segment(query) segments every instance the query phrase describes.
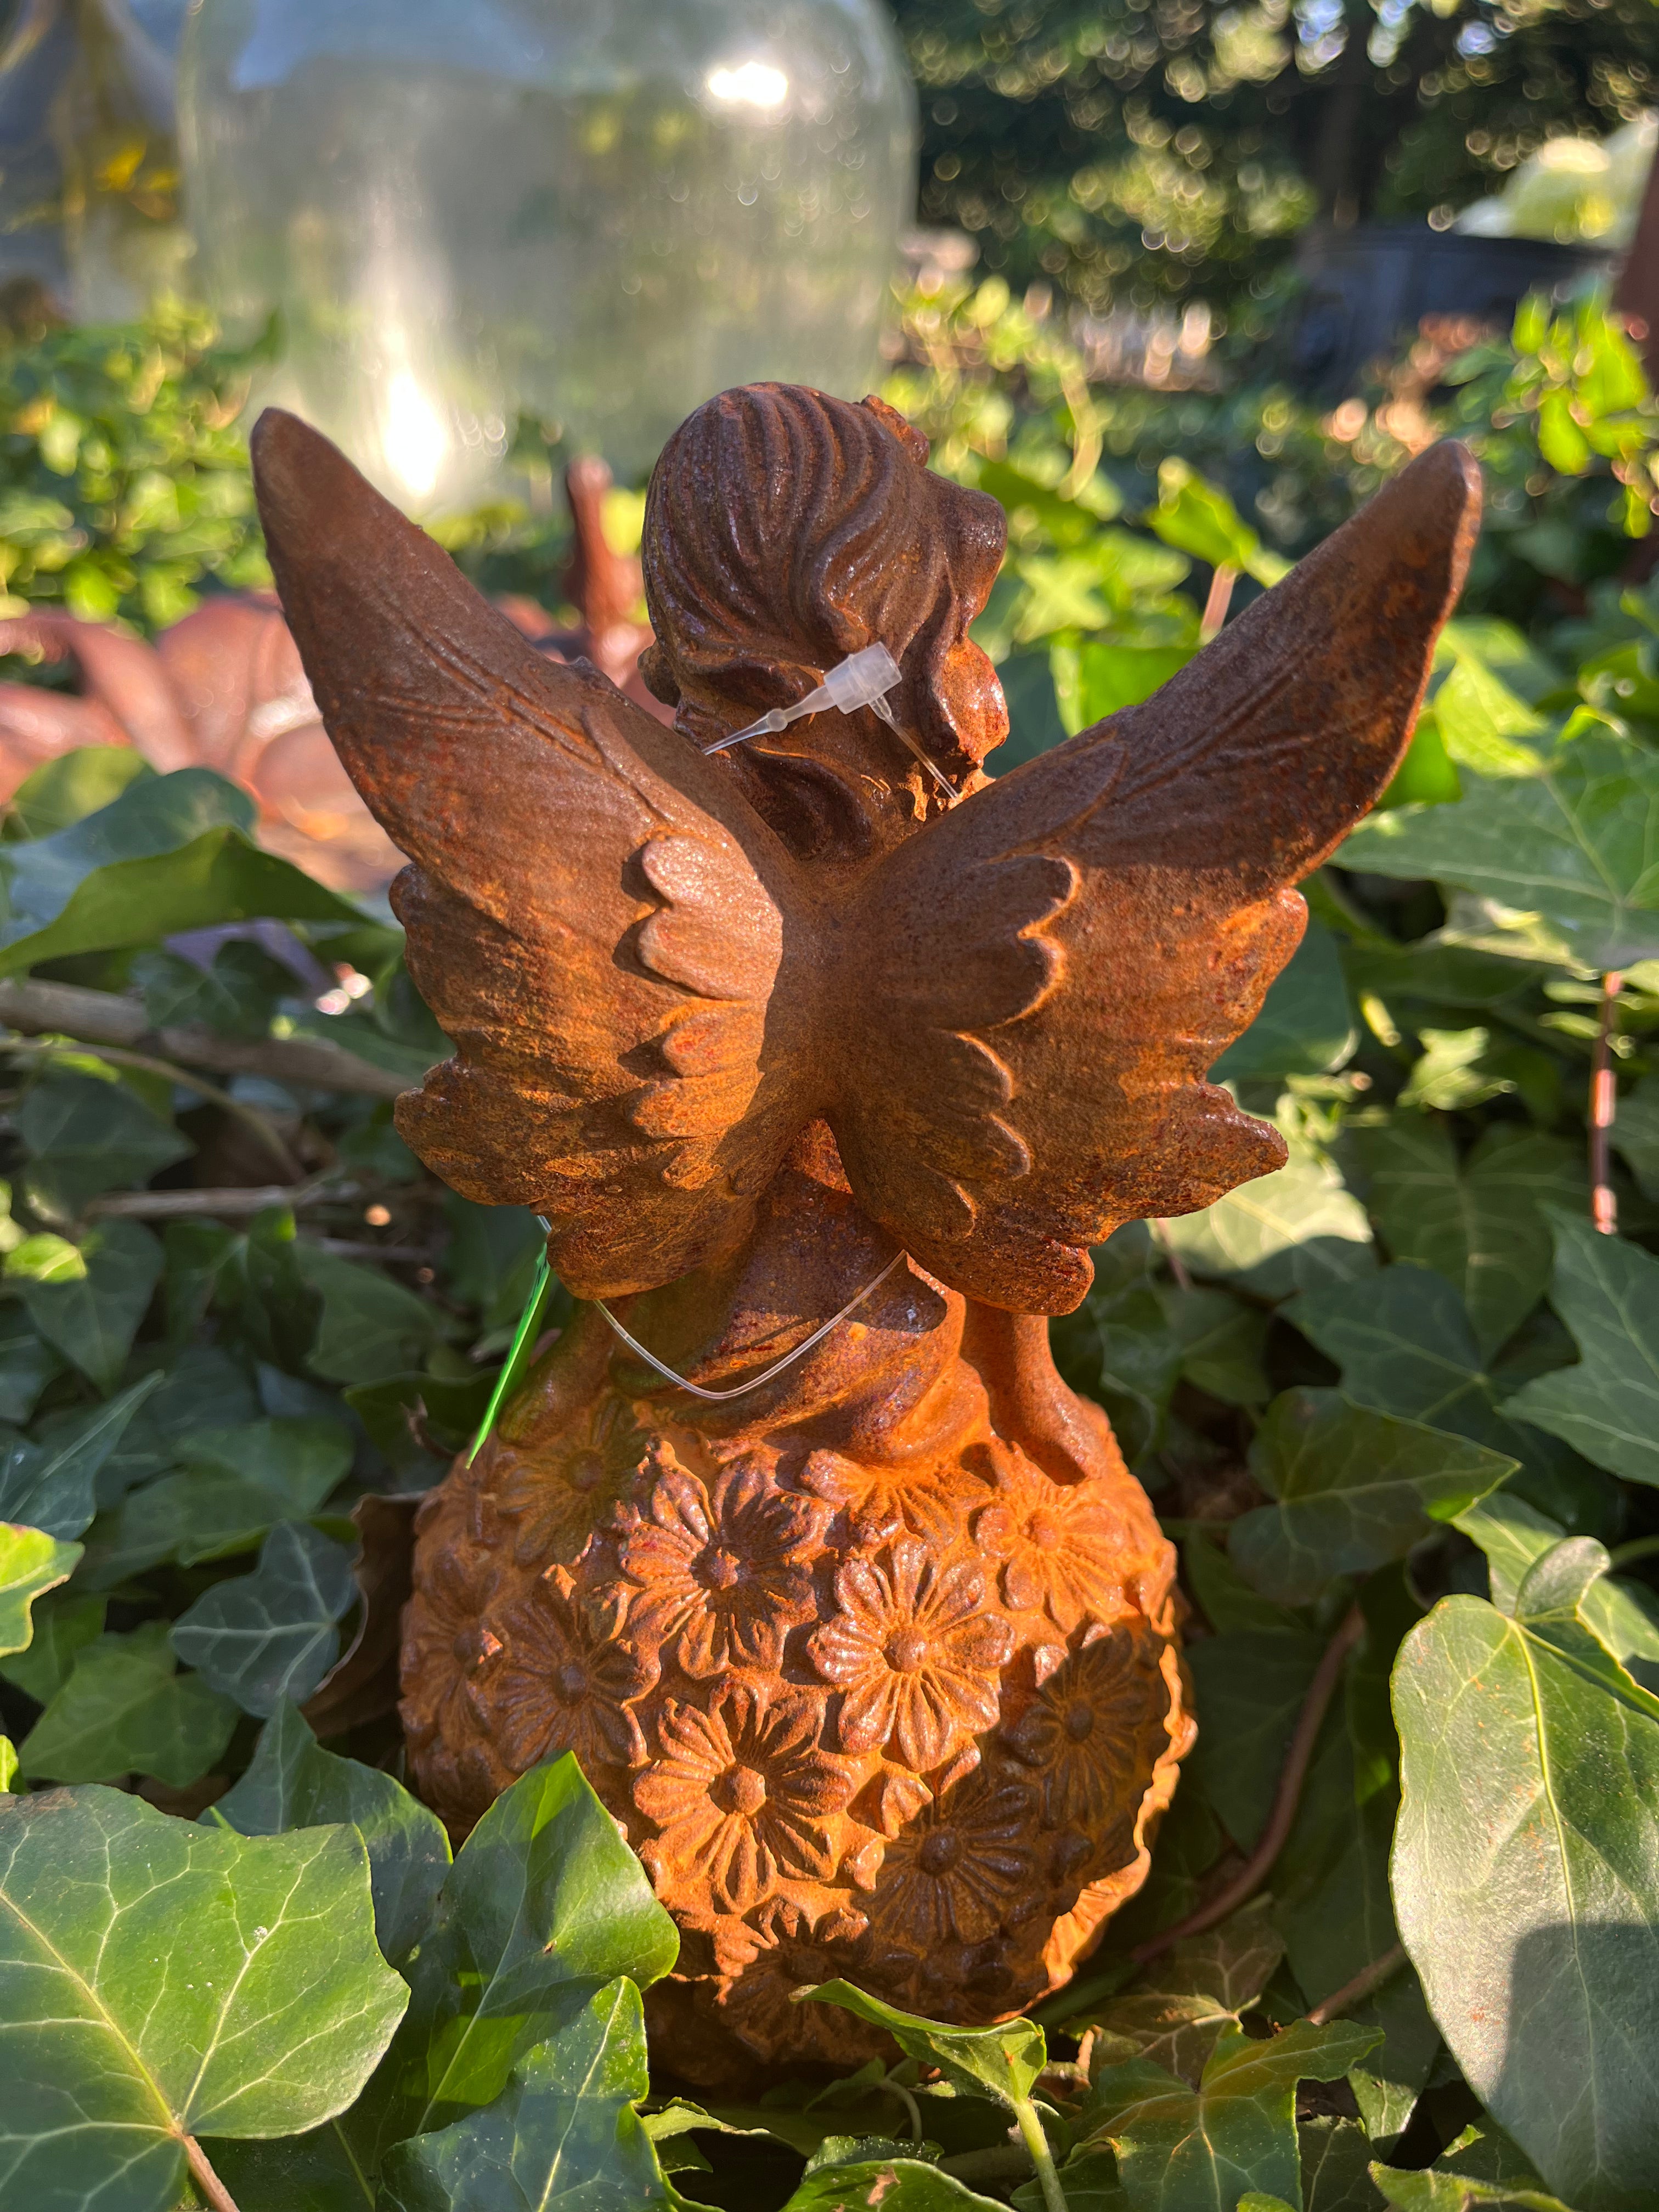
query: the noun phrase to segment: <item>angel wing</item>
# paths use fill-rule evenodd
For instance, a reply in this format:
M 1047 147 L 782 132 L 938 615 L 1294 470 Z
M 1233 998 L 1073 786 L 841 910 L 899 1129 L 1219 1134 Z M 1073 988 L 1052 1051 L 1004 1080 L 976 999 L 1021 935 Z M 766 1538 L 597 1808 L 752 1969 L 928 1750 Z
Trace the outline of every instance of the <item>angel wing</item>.
M 1448 442 L 1422 456 L 1147 702 L 1105 721 L 983 790 L 885 858 L 866 885 L 848 941 L 869 951 L 848 974 L 841 1023 L 860 1045 L 829 1117 L 860 1201 L 943 1281 L 990 1304 L 1027 1313 L 1069 1311 L 1093 1279 L 1086 1251 L 1125 1219 L 1188 1212 L 1285 1161 L 1281 1139 L 1201 1079 L 1249 1020 L 1304 931 L 1306 907 L 1291 886 L 1329 853 L 1394 774 L 1420 704 L 1436 637 L 1460 590 L 1477 526 L 1480 476 L 1466 448 Z
M 765 1187 L 805 1118 L 790 1074 L 813 1057 L 790 1039 L 790 1009 L 806 1006 L 805 991 L 777 988 L 791 957 L 793 863 L 720 769 L 591 671 L 548 662 L 475 592 L 433 541 L 382 499 L 328 441 L 289 415 L 269 411 L 252 436 L 255 475 L 272 568 L 330 736 L 368 807 L 410 862 L 392 889 L 415 980 L 458 1051 L 397 1106 L 397 1127 L 427 1164 L 469 1198 L 532 1206 L 553 1219 L 550 1259 L 577 1295 L 608 1297 L 655 1285 L 696 1268 L 731 1241 L 743 1197 Z

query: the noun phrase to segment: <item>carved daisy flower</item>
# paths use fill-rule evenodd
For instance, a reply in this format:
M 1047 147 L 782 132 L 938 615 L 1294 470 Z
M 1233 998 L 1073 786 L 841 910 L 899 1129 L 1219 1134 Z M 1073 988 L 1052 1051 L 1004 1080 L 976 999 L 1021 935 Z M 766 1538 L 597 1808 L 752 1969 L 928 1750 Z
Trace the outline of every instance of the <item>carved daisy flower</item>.
M 782 1692 L 772 1697 L 745 1683 L 732 1682 L 719 1690 L 708 1712 L 669 1699 L 658 1723 L 660 1755 L 633 1784 L 634 1802 L 660 1832 L 645 1851 L 659 1887 L 681 1893 L 706 1881 L 718 1906 L 740 1915 L 766 1899 L 783 1876 L 822 1881 L 834 1874 L 837 1855 L 834 1819 L 848 1803 L 854 1782 L 843 1763 L 817 1747 L 822 1703 L 812 1696 Z
M 974 1537 L 981 1550 L 1001 1560 L 1001 1588 L 1006 1604 L 1019 1611 L 1044 1611 L 1062 1632 L 1068 1632 L 1085 1620 L 1111 1621 L 1125 1611 L 1121 1571 L 1131 1539 L 1104 1486 L 1091 1480 L 1070 1486 L 1055 1483 L 1023 1458 L 1008 1455 L 999 1467 L 996 1498 L 974 1517 Z
M 618 1544 L 623 1572 L 641 1595 L 632 1613 L 637 1636 L 652 1635 L 688 1674 L 702 1678 L 739 1664 L 775 1672 L 781 1662 L 784 1638 L 790 1626 L 809 1617 L 815 1605 L 810 1564 L 818 1547 L 818 1510 L 807 1500 L 775 1491 L 757 1463 L 739 1460 L 720 1474 L 712 1497 L 699 1480 L 677 1468 L 659 1480 L 650 1494 L 648 1521 L 637 1521 Z
M 404 1615 L 400 1668 L 404 1693 L 399 1711 L 415 1750 L 423 1749 L 451 1721 L 459 1723 L 465 1734 L 471 1725 L 471 1711 L 466 1694 L 503 1648 L 501 1640 L 483 1618 L 498 1579 L 488 1561 L 452 1549 L 429 1553 Z
M 942 1790 L 887 1846 L 881 1883 L 872 1905 L 881 1936 L 925 1955 L 945 1942 L 980 1943 L 1004 1923 L 1026 1917 L 1036 1904 L 1036 1858 L 1026 1838 L 1031 1823 L 1032 1794 L 1028 1788 L 975 1769 Z
M 606 1393 L 556 1440 L 513 1458 L 495 1493 L 501 1511 L 520 1522 L 514 1555 L 520 1563 L 538 1560 L 573 1565 L 580 1559 L 596 1529 L 629 1492 L 647 1456 L 650 1441 L 625 1402 Z
M 921 1468 L 868 1467 L 834 1451 L 818 1449 L 809 1455 L 799 1472 L 801 1485 L 816 1497 L 844 1513 L 850 1540 L 855 1547 L 869 1549 L 908 1533 L 943 1546 L 963 1527 L 974 1505 L 985 1500 L 985 1486 L 953 1462 Z
M 715 1936 L 715 1964 L 728 1980 L 720 2000 L 721 2016 L 738 2040 L 764 2061 L 786 2054 L 797 2064 L 803 2057 L 825 2063 L 856 2063 L 881 2047 L 878 2039 L 836 2008 L 795 2003 L 795 1991 L 830 1979 L 856 1978 L 867 1920 L 863 1912 L 841 1905 L 813 1923 L 800 1905 L 775 1898 L 757 1915 L 758 1924 L 732 1923 L 729 1935 Z
M 1003 1740 L 1020 1762 L 1042 1772 L 1043 1822 L 1050 1829 L 1067 1826 L 1101 1842 L 1126 1820 L 1132 1824 L 1160 1754 L 1170 1747 L 1166 1724 L 1172 1698 L 1161 1667 L 1164 1647 L 1159 1640 L 1127 1629 L 1101 1637 L 1067 1658 L 1017 1722 L 1003 1731 Z
M 659 1669 L 650 1650 L 618 1642 L 618 1604 L 592 1593 L 579 1593 L 567 1571 L 556 1568 L 496 1624 L 505 1650 L 492 1684 L 491 1705 L 504 1754 L 517 1772 L 570 1750 L 590 1777 L 604 1764 L 642 1765 L 646 1746 L 632 1705 L 654 1685 Z
M 983 1576 L 972 1562 L 942 1570 L 916 1540 L 904 1537 L 889 1547 L 881 1561 L 855 1558 L 839 1568 L 835 1581 L 837 1615 L 814 1633 L 807 1648 L 818 1674 L 843 1691 L 837 1737 L 842 1750 L 862 1753 L 892 1743 L 901 1762 L 918 1772 L 940 1765 L 963 1739 L 994 1724 L 999 1710 L 999 1674 L 1014 1640 L 1009 1622 L 984 1611 Z

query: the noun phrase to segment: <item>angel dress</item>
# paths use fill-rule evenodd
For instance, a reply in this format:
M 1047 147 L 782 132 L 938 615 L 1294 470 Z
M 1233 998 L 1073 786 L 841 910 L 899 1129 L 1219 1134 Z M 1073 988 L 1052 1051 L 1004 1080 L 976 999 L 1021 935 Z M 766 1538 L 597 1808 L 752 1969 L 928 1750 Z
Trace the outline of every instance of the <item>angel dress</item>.
M 1064 1389 L 1048 1356 L 1045 1316 L 1075 1308 L 1092 1279 L 1089 1250 L 1127 1219 L 1190 1212 L 1284 1161 L 1280 1137 L 1203 1079 L 1299 941 L 1302 879 L 1373 802 L 1397 766 L 1474 538 L 1477 479 L 1461 447 L 1426 454 L 1153 697 L 994 782 L 978 767 L 1007 726 L 994 672 L 968 636 L 1001 557 L 1000 510 L 926 470 L 926 451 L 890 410 L 762 386 L 708 402 L 664 451 L 647 505 L 647 682 L 677 712 L 664 728 L 595 672 L 544 662 L 319 435 L 279 415 L 255 432 L 255 467 L 273 568 L 329 732 L 365 801 L 411 863 L 393 888 L 414 975 L 457 1051 L 398 1106 L 398 1127 L 427 1164 L 471 1200 L 528 1206 L 548 1218 L 550 1261 L 581 1304 L 472 1466 L 459 1464 L 423 1507 L 402 1671 L 413 1775 L 458 1832 L 531 1765 L 574 1751 L 682 1930 L 678 1972 L 649 1996 L 666 2062 L 696 2081 L 734 2086 L 765 2062 L 865 2056 L 868 2030 L 793 1992 L 839 1975 L 902 2008 L 965 2021 L 1008 2014 L 1055 1987 L 1144 1875 L 1192 1734 L 1177 1648 L 1173 1556 L 1101 1413 Z M 876 642 L 900 665 L 894 733 L 868 711 L 811 715 L 775 745 L 709 757 L 702 748 Z

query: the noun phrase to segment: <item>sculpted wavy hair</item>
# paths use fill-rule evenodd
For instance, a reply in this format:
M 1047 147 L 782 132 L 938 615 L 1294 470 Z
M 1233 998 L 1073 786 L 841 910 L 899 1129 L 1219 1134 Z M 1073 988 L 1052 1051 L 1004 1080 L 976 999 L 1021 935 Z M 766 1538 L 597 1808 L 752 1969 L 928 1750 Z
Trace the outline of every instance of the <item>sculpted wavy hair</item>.
M 732 389 L 704 404 L 672 435 L 658 462 L 647 495 L 642 552 L 647 600 L 659 641 L 642 663 L 651 690 L 678 709 L 678 724 L 700 744 L 814 689 L 830 666 L 872 642 L 886 643 L 903 673 L 890 702 L 900 723 L 959 787 L 967 787 L 984 756 L 1006 734 L 1006 715 L 994 670 L 965 632 L 985 603 L 1001 560 L 1006 529 L 998 502 L 930 472 L 926 441 L 879 399 L 853 404 L 799 386 L 759 385 Z M 940 796 L 893 734 L 866 710 L 851 717 L 822 714 L 728 757 L 752 799 L 799 850 L 818 849 L 828 804 L 841 816 L 850 802 L 878 840 L 916 824 Z

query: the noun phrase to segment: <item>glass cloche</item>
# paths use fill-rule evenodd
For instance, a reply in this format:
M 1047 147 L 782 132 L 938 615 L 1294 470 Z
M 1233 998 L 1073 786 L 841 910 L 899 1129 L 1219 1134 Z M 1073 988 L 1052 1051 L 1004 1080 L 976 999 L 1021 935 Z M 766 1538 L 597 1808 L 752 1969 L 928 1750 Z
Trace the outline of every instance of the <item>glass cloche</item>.
M 884 302 L 914 193 L 914 94 L 883 0 L 193 0 L 180 61 L 180 129 L 200 286 L 234 332 L 247 334 L 276 310 L 285 335 L 280 396 L 336 438 L 411 512 L 477 498 L 501 460 L 516 410 L 540 415 L 629 475 L 644 470 L 670 429 L 700 400 L 731 383 L 776 377 L 856 397 L 873 376 Z

